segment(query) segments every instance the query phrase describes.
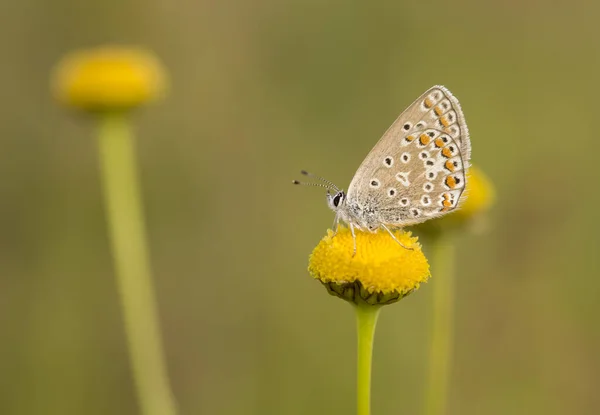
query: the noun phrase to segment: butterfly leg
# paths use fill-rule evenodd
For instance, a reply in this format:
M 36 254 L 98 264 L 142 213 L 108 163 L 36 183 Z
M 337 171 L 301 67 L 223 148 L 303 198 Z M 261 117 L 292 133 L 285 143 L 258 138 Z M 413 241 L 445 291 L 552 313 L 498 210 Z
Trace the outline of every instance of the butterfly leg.
M 381 224 L 381 228 L 382 226 L 390 235 L 393 239 L 395 241 L 401 246 L 405 249 L 410 250 L 415 250 L 412 248 L 410 248 L 403 245 L 395 236 L 388 227 L 383 224 Z
M 357 250 L 356 237 L 354 229 L 354 226 L 352 222 L 349 223 L 351 232 L 353 239 L 353 252 L 352 256 L 353 258 L 356 254 Z
M 339 226 L 339 217 L 337 213 L 336 214 L 334 220 L 333 228 L 334 234 L 333 232 L 333 236 L 337 235 L 338 230 Z

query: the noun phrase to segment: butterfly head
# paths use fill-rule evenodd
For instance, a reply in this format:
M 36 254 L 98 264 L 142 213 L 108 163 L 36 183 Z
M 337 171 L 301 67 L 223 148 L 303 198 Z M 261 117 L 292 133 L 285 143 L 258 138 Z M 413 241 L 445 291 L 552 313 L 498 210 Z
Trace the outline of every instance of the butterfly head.
M 346 195 L 344 191 L 340 190 L 335 193 L 331 193 L 328 189 L 327 196 L 327 201 L 328 205 L 333 211 L 337 211 L 344 204 L 346 199 Z

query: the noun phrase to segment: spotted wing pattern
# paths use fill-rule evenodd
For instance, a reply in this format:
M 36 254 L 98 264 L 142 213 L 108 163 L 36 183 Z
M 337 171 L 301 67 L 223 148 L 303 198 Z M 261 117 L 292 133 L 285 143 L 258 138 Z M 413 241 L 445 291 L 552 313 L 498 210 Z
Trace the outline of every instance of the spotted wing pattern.
M 355 204 L 364 211 L 371 212 L 375 222 L 395 227 L 411 225 L 445 214 L 456 208 L 466 185 L 466 172 L 468 168 L 471 149 L 468 131 L 463 114 L 457 99 L 443 86 L 434 86 L 420 97 L 400 115 L 367 156 L 357 171 L 348 189 L 348 203 Z

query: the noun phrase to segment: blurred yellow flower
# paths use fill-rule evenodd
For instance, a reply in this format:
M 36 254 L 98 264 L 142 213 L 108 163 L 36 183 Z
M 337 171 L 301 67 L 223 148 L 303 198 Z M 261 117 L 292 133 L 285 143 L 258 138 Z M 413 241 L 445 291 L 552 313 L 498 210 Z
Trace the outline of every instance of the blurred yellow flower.
M 362 301 L 373 305 L 386 304 L 395 302 L 419 288 L 420 284 L 427 281 L 430 275 L 429 266 L 416 237 L 411 237 L 410 232 L 395 231 L 394 235 L 405 246 L 413 249 L 404 249 L 385 232 L 372 233 L 356 232 L 357 253 L 353 256 L 353 239 L 349 228 L 340 227 L 336 235 L 330 229 L 313 251 L 309 261 L 309 271 L 312 276 L 322 282 L 331 294 L 355 303 Z
M 105 46 L 92 49 L 72 52 L 62 59 L 54 70 L 52 81 L 52 89 L 57 100 L 66 105 L 89 111 L 114 111 L 130 109 L 158 98 L 164 94 L 166 87 L 166 76 L 162 66 L 153 54 L 142 49 L 117 46 Z

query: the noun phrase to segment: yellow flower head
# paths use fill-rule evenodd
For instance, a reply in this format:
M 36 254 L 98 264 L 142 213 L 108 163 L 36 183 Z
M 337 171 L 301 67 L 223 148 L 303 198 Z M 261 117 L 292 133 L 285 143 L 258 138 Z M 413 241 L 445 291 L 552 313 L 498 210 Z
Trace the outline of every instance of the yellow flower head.
M 488 212 L 495 200 L 495 191 L 491 182 L 485 174 L 477 167 L 471 166 L 467 172 L 466 187 L 464 194 L 461 199 L 465 199 L 455 211 L 440 218 L 427 221 L 411 228 L 416 231 L 425 234 L 438 232 L 444 230 L 460 228 L 474 223 Z
M 165 74 L 161 65 L 152 53 L 140 49 L 114 46 L 108 46 L 87 50 L 78 51 L 68 54 L 57 66 L 52 77 L 52 88 L 55 96 L 62 104 L 89 111 L 116 111 L 129 109 L 154 100 L 161 96 L 166 88 L 166 81 Z
M 353 238 L 349 229 L 340 226 L 336 235 L 330 230 L 313 251 L 309 261 L 309 273 L 324 284 L 330 293 L 353 303 L 365 302 L 372 305 L 387 304 L 397 301 L 419 288 L 420 284 L 427 281 L 430 275 L 428 263 L 416 238 L 408 232 L 396 231 L 394 235 L 407 249 L 401 246 L 386 232 L 370 233 L 356 232 L 357 253 L 353 256 Z

